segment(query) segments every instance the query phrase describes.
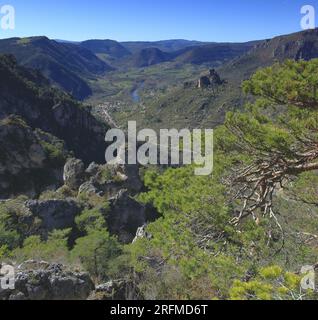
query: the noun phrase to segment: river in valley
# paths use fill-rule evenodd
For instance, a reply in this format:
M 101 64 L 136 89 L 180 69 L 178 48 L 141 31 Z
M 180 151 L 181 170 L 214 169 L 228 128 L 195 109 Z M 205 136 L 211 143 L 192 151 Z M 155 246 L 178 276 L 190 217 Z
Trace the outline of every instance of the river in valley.
M 141 99 L 139 94 L 140 90 L 142 90 L 144 86 L 144 82 L 137 84 L 131 92 L 131 96 L 134 103 L 139 103 Z

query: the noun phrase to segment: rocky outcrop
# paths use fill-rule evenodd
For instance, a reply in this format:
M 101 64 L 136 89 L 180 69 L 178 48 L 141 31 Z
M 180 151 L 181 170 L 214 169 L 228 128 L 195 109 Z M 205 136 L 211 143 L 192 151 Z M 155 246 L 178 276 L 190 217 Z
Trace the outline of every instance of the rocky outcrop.
M 209 77 L 205 76 L 202 76 L 198 81 L 198 88 L 208 88 L 211 84 Z
M 77 189 L 80 187 L 84 180 L 85 167 L 83 162 L 80 160 L 72 158 L 67 161 L 64 167 L 64 172 L 63 176 L 64 184 L 72 189 Z
M 152 239 L 152 235 L 146 230 L 147 226 L 148 225 L 143 225 L 143 226 L 138 228 L 136 234 L 135 239 L 134 237 L 133 243 L 134 243 L 140 239 L 148 239 L 148 240 Z
M 215 69 L 211 69 L 209 72 L 209 77 L 211 84 L 220 85 L 222 85 L 224 81 L 222 80 L 221 79 L 219 75 L 216 71 Z
M 100 300 L 104 301 L 111 300 L 121 300 L 119 301 L 130 300 L 128 301 L 134 300 L 141 299 L 139 291 L 134 284 L 126 281 L 120 280 L 115 280 L 96 286 L 95 292 L 92 292 L 88 300 Z
M 64 174 L 65 188 L 70 191 L 62 196 L 59 192 L 62 188 L 48 193 L 48 196 L 41 198 L 43 200 L 33 200 L 23 201 L 19 210 L 24 213 L 23 216 L 19 215 L 19 222 L 26 226 L 26 236 L 35 235 L 40 235 L 43 239 L 47 239 L 50 232 L 55 230 L 72 229 L 71 238 L 75 237 L 78 232 L 76 226 L 75 219 L 84 209 L 86 205 L 91 206 L 80 199 L 92 198 L 101 202 L 110 202 L 109 211 L 105 218 L 111 234 L 117 236 L 122 243 L 129 243 L 133 241 L 139 228 L 147 223 L 156 219 L 157 215 L 156 211 L 143 205 L 136 201 L 133 197 L 141 191 L 143 186 L 139 176 L 139 166 L 99 165 L 92 162 L 86 170 L 82 161 L 71 157 L 64 166 Z
M 139 227 L 144 225 L 147 221 L 147 216 L 146 207 L 142 205 L 130 197 L 129 193 L 125 190 L 121 190 L 114 198 L 110 199 L 110 213 L 108 218 L 108 222 L 110 233 L 118 235 L 119 240 L 124 243 L 128 243 L 132 242 L 135 237 L 137 231 Z
M 74 152 L 75 156 L 81 159 L 87 164 L 92 161 L 96 161 L 102 164 L 105 160 L 105 152 L 107 145 L 104 138 L 108 127 L 95 119 L 91 113 L 91 108 L 77 105 L 70 101 L 64 102 L 64 101 L 54 105 L 50 111 L 51 115 L 53 118 L 50 123 L 57 123 L 57 129 L 53 131 L 53 134 L 59 136 L 66 141 L 68 148 Z M 51 128 L 48 127 L 46 131 L 51 132 Z
M 65 184 L 74 190 L 80 195 L 101 197 L 110 202 L 110 208 L 107 217 L 107 223 L 111 234 L 118 236 L 120 241 L 124 243 L 130 243 L 135 238 L 137 230 L 147 222 L 151 221 L 157 217 L 155 210 L 147 208 L 133 199 L 133 196 L 142 190 L 143 185 L 139 176 L 139 165 L 129 165 L 125 166 L 119 165 L 99 165 L 95 163 L 91 163 L 85 171 L 84 166 L 80 160 L 70 159 L 65 166 L 64 171 L 64 176 Z M 72 214 L 68 217 L 73 217 Z
M 96 195 L 101 196 L 103 195 L 103 192 L 99 191 L 97 187 L 96 187 L 92 181 L 89 181 L 84 183 L 79 187 L 78 192 L 79 195 L 83 195 L 84 194 L 88 196 L 92 196 Z
M 215 69 L 210 69 L 208 75 L 201 76 L 198 81 L 197 86 L 199 88 L 206 88 L 215 86 L 219 86 L 223 84 L 224 82 L 216 71 Z
M 92 205 L 87 199 L 91 199 L 100 203 L 110 203 L 107 215 L 105 215 L 105 221 L 109 227 L 110 234 L 117 236 L 122 243 L 129 243 L 135 238 L 137 230 L 146 223 L 154 220 L 157 216 L 156 211 L 141 204 L 132 197 L 142 190 L 143 185 L 139 177 L 139 166 L 99 165 L 92 162 L 86 170 L 82 161 L 74 158 L 68 160 L 64 168 L 64 177 L 65 185 L 57 190 L 42 194 L 41 200 L 34 200 L 22 201 L 18 211 L 24 214 L 17 214 L 19 222 L 26 226 L 25 236 L 35 235 L 39 235 L 45 240 L 52 231 L 56 230 L 71 229 L 71 237 L 72 239 L 78 235 L 78 230 L 76 226 L 75 218 L 86 208 L 90 209 Z
M 4 290 L 0 290 L 0 300 L 86 300 L 94 289 L 94 285 L 93 282 L 87 273 L 69 271 L 65 266 L 58 264 L 50 264 L 46 262 L 29 261 L 17 267 L 15 275 L 15 289 L 13 290 L 8 289 Z
M 122 300 L 139 300 L 143 298 L 139 290 L 132 281 L 122 280 L 112 280 L 95 287 L 94 283 L 88 273 L 70 269 L 70 268 L 62 264 L 50 263 L 43 261 L 30 260 L 14 267 L 14 289 L 2 289 L 0 285 L 0 300 L 6 300 L 17 301 L 26 300 L 39 301 L 48 300 L 52 301 L 57 300 Z
M 134 195 L 141 191 L 143 184 L 141 181 L 139 174 L 139 165 L 119 165 L 115 164 L 113 165 L 107 164 L 103 165 L 99 165 L 94 162 L 90 164 L 86 170 L 82 161 L 77 159 L 69 159 L 64 168 L 64 183 L 73 190 L 81 194 L 85 193 L 89 195 L 96 194 L 96 195 L 105 196 L 109 198 L 114 197 L 121 189 L 127 189 L 131 195 Z
M 86 173 L 87 174 L 91 176 L 95 176 L 97 175 L 99 171 L 101 166 L 97 164 L 94 162 L 92 162 L 85 171 Z
M 40 223 L 38 233 L 42 235 L 45 239 L 49 233 L 54 230 L 61 230 L 75 227 L 75 218 L 82 210 L 78 203 L 72 200 L 50 200 L 42 201 L 32 200 L 25 203 L 26 208 L 32 213 L 33 218 L 36 217 L 40 219 Z
M 120 165 L 119 170 L 122 174 L 128 178 L 125 181 L 125 188 L 127 188 L 133 195 L 138 193 L 142 190 L 143 186 L 143 183 L 140 178 L 139 171 L 139 165 L 124 165 L 126 166 L 121 166 Z
M 90 295 L 89 300 L 105 300 L 103 301 L 110 300 L 127 300 L 126 297 L 126 286 L 124 281 L 109 281 L 108 283 L 102 284 L 97 286 L 94 292 Z
M 85 107 L 62 92 L 49 87 L 44 80 L 38 80 L 32 72 L 22 67 L 18 66 L 14 58 L 10 56 L 0 56 L 0 120 L 5 118 L 12 114 L 22 117 L 29 126 L 33 129 L 38 128 L 55 136 L 66 142 L 67 149 L 74 152 L 75 156 L 83 160 L 87 164 L 93 161 L 104 162 L 104 155 L 107 145 L 104 138 L 108 127 L 97 120 L 91 113 L 91 107 Z
M 67 156 L 67 152 L 61 142 L 57 142 L 57 139 L 51 135 L 41 133 L 40 131 L 34 130 L 29 126 L 19 117 L 12 115 L 7 118 L 0 120 L 0 198 L 8 198 L 17 194 L 22 193 L 32 197 L 36 195 L 46 187 L 52 185 L 57 187 L 62 184 L 62 166 L 60 163 Z
M 36 168 L 41 168 L 44 164 L 46 157 L 44 149 L 31 128 L 27 126 L 23 120 L 15 116 L 10 116 L 0 122 L 0 140 L 1 144 L 0 165 L 0 174 L 6 173 L 16 175 L 23 169 Z M 16 143 L 13 145 L 13 140 Z

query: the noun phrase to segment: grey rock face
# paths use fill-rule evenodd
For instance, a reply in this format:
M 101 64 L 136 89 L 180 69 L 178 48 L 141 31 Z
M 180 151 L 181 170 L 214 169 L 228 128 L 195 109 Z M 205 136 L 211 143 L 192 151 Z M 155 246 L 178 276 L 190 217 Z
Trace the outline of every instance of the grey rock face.
M 79 187 L 79 195 L 82 194 L 92 195 L 99 194 L 99 190 L 94 186 L 93 182 L 89 181 L 84 183 Z
M 94 162 L 92 162 L 88 167 L 85 172 L 90 175 L 95 175 L 98 173 L 100 166 L 101 165 L 99 165 Z
M 211 84 L 209 77 L 205 76 L 204 76 L 200 77 L 200 78 L 198 82 L 198 88 L 206 88 L 210 86 Z
M 135 237 L 137 231 L 139 227 L 144 225 L 147 221 L 146 208 L 142 205 L 129 196 L 128 192 L 125 190 L 121 190 L 117 195 L 117 196 L 110 200 L 111 208 L 108 220 L 109 227 L 110 233 L 118 235 L 120 241 L 124 243 L 128 243 L 132 242 Z
M 127 300 L 137 300 L 139 297 L 140 299 L 138 291 L 133 284 L 122 280 L 113 280 L 106 283 L 97 286 L 94 292 L 90 295 L 89 300 L 122 300 L 120 301 Z
M 14 193 L 15 189 L 25 190 L 33 189 L 32 183 L 30 181 L 27 177 L 31 176 L 31 172 L 45 167 L 45 163 L 46 155 L 44 150 L 32 129 L 25 124 L 21 119 L 15 116 L 11 116 L 8 118 L 0 121 L 0 195 Z M 11 186 L 16 184 L 15 188 Z
M 201 76 L 198 81 L 197 86 L 199 88 L 207 88 L 211 86 L 219 86 L 223 84 L 224 82 L 225 81 L 221 79 L 219 75 L 216 71 L 215 69 L 210 69 L 208 75 Z
M 127 180 L 126 185 L 129 190 L 134 194 L 140 192 L 143 186 L 143 184 L 140 178 L 139 173 L 139 166 L 137 165 L 127 165 L 123 167 L 123 173 L 127 176 Z
M 108 164 L 104 165 L 99 165 L 95 163 L 91 163 L 85 171 L 85 181 L 79 188 L 79 194 L 86 193 L 91 194 L 104 195 L 111 198 L 117 195 L 119 191 L 123 189 L 127 189 L 130 193 L 130 194 L 134 195 L 141 191 L 143 185 L 140 179 L 139 174 L 139 169 L 138 165 L 112 165 Z M 81 173 L 80 176 L 84 176 Z
M 86 300 L 91 292 L 94 290 L 94 285 L 88 274 L 84 273 L 70 271 L 64 266 L 60 264 L 52 264 L 41 262 L 40 263 L 29 261 L 28 263 L 19 267 L 16 274 L 15 289 L 13 290 L 0 290 L 0 299 L 3 300 Z
M 218 73 L 217 73 L 215 69 L 212 69 L 209 71 L 210 79 L 211 84 L 220 85 L 224 84 L 223 83 L 223 82 L 220 77 Z
M 42 201 L 32 200 L 26 202 L 25 206 L 32 212 L 33 216 L 39 217 L 41 220 L 41 224 L 42 234 L 45 236 L 50 232 L 57 229 L 62 229 L 73 228 L 75 225 L 75 218 L 81 211 L 81 209 L 77 203 L 71 200 L 52 200 Z
M 151 239 L 152 237 L 152 235 L 151 234 L 147 232 L 146 227 L 148 226 L 144 225 L 143 226 L 138 228 L 136 234 L 135 238 L 134 238 L 133 242 L 134 244 L 137 240 L 142 239 Z
M 77 190 L 83 182 L 84 180 L 85 167 L 83 162 L 80 160 L 72 158 L 72 159 L 68 160 L 64 167 L 64 172 L 63 177 L 65 185 L 75 190 Z
M 34 128 L 38 128 L 45 132 L 55 136 L 61 140 L 65 141 L 67 148 L 86 163 L 94 161 L 103 162 L 106 147 L 105 134 L 108 127 L 96 119 L 91 113 L 89 107 L 83 107 L 77 102 L 57 90 L 52 90 L 51 86 L 47 80 L 42 76 L 38 72 L 26 69 L 18 65 L 16 59 L 12 56 L 7 55 L 0 58 L 1 77 L 0 90 L 0 120 L 12 114 L 18 115 L 24 119 L 27 124 Z M 41 88 L 41 93 L 40 95 L 37 88 Z M 65 80 L 65 74 L 62 78 Z

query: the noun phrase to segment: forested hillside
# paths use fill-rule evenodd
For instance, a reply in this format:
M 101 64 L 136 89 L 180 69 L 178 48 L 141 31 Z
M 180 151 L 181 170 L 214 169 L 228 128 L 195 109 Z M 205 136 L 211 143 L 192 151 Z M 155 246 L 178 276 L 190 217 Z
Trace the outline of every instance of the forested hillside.
M 299 271 L 303 265 L 315 265 L 317 261 L 317 186 L 318 152 L 317 148 L 318 106 L 318 59 L 307 62 L 289 60 L 258 71 L 247 81 L 242 84 L 248 102 L 243 110 L 227 113 L 225 123 L 215 129 L 215 166 L 212 176 L 195 176 L 193 166 L 165 169 L 153 167 L 127 167 L 91 164 L 88 168 L 79 160 L 69 158 L 64 168 L 64 182 L 59 187 L 46 189 L 31 200 L 21 196 L 0 203 L 0 257 L 8 261 L 43 260 L 68 264 L 70 268 L 88 271 L 96 285 L 113 279 L 111 292 L 100 289 L 94 292 L 94 299 L 126 298 L 147 299 L 278 299 L 304 299 L 317 298 L 314 292 L 299 289 L 301 278 Z M 58 218 L 51 220 L 49 212 Z M 10 125 L 6 119 L 1 125 Z

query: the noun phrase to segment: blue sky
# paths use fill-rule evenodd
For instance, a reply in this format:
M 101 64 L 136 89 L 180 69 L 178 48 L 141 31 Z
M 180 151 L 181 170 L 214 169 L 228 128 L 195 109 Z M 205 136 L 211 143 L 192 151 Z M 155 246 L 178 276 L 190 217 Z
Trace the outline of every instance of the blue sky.
M 0 38 L 32 36 L 37 35 L 44 35 L 54 39 L 78 40 L 93 39 L 113 39 L 121 41 L 140 40 L 183 39 L 209 41 L 244 41 L 268 38 L 278 35 L 300 31 L 301 7 L 310 4 L 316 7 L 316 23 L 318 27 L 318 0 L 186 0 L 88 0 L 5 0 L 0 0 L 0 5 L 11 4 L 16 8 L 16 29 L 12 31 L 0 30 Z

